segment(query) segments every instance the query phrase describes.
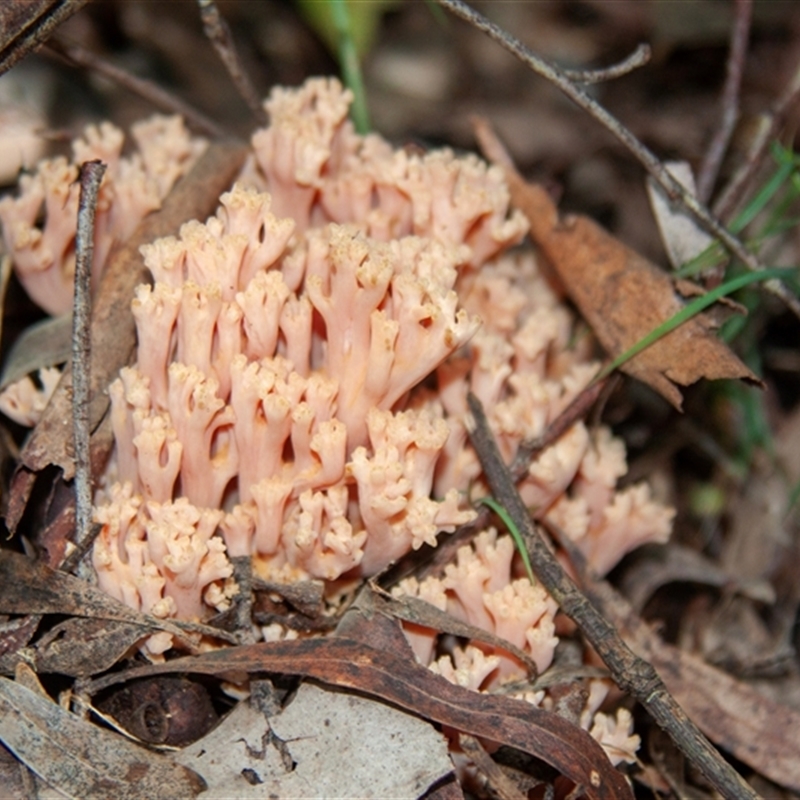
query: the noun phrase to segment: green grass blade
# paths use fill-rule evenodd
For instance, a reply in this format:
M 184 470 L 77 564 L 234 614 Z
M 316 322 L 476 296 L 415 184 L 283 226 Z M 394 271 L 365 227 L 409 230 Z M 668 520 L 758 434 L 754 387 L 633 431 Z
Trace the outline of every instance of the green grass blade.
M 524 539 L 519 530 L 504 507 L 491 496 L 482 498 L 478 501 L 490 508 L 503 522 L 511 535 L 517 549 L 521 556 L 529 578 L 532 584 L 536 585 L 537 582 L 533 573 Z
M 731 222 L 730 227 L 731 232 L 738 234 L 760 213 L 792 174 L 795 168 L 791 162 L 780 164 L 779 168 L 772 177 L 759 191 L 747 205 L 745 209 Z
M 729 224 L 730 231 L 738 235 L 767 206 L 788 180 L 794 181 L 797 176 L 797 158 L 792 152 L 780 147 L 773 147 L 773 156 L 778 165 L 777 170 L 745 207 Z M 680 278 L 691 277 L 713 268 L 727 259 L 727 253 L 718 241 L 714 241 L 706 249 L 675 271 L 675 275 Z
M 338 38 L 340 64 L 344 81 L 348 87 L 352 90 L 354 97 L 351 114 L 355 126 L 358 133 L 365 134 L 370 131 L 370 123 L 365 91 L 358 53 L 351 31 L 350 16 L 347 6 L 346 0 L 329 0 L 334 25 Z

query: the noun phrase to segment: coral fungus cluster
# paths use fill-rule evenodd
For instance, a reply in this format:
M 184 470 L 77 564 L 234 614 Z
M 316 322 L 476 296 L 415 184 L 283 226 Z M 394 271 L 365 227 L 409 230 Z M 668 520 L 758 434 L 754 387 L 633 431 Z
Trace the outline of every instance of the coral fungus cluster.
M 266 105 L 271 124 L 252 137 L 252 157 L 212 219 L 184 224 L 178 236 L 155 241 L 142 249 L 155 283 L 139 287 L 132 305 L 138 334 L 138 359 L 109 389 L 116 448 L 98 493 L 96 518 L 103 526 L 92 555 L 100 586 L 121 600 L 154 615 L 202 618 L 227 606 L 236 591 L 230 558 L 251 555 L 256 572 L 275 581 L 371 576 L 410 551 L 475 518 L 469 499 L 485 490 L 479 462 L 468 441 L 465 423 L 469 390 L 482 401 L 504 457 L 509 460 L 522 440 L 540 435 L 592 378 L 588 337 L 574 337 L 574 318 L 538 271 L 532 253 L 515 249 L 527 231 L 525 219 L 511 208 L 502 173 L 472 156 L 455 156 L 449 149 L 425 154 L 394 149 L 377 135 L 357 136 L 346 117 L 351 96 L 335 80 L 317 79 L 296 90 L 275 89 Z M 573 538 L 596 570 L 606 573 L 629 549 L 668 537 L 672 512 L 652 500 L 646 484 L 617 491 L 616 482 L 626 469 L 624 447 L 608 431 L 577 424 L 533 462 L 519 485 L 523 498 L 539 517 L 547 516 Z M 542 672 L 554 658 L 556 605 L 548 595 L 515 572 L 512 542 L 491 530 L 482 532 L 440 579 L 404 583 L 397 591 L 417 595 L 474 625 L 485 627 L 528 653 Z M 513 655 L 482 645 L 437 655 L 435 632 L 408 627 L 418 658 L 452 679 L 476 689 L 520 673 Z M 0 216 L 23 282 L 34 267 L 68 251 L 68 234 L 49 234 L 51 205 L 44 234 L 35 230 L 23 199 L 0 205 Z M 608 735 L 626 740 L 628 725 L 607 723 Z M 113 220 L 123 192 L 101 208 Z M 27 205 L 39 209 L 43 188 Z M 42 293 L 26 281 L 34 299 Z
M 131 133 L 137 150 L 129 156 L 122 156 L 125 134 L 109 122 L 87 127 L 82 138 L 74 140 L 72 161 L 60 157 L 40 161 L 34 173 L 21 176 L 19 196 L 0 198 L 0 220 L 5 248 L 12 258 L 16 275 L 34 302 L 50 314 L 71 311 L 75 252 L 76 220 L 79 194 L 78 169 L 82 161 L 101 159 L 108 166 L 99 192 L 95 229 L 93 280 L 97 280 L 114 245 L 127 239 L 146 215 L 159 207 L 179 177 L 187 172 L 205 148 L 205 142 L 190 136 L 180 117 L 156 116 L 133 125 Z M 41 212 L 45 215 L 44 225 L 38 224 Z
M 128 156 L 123 155 L 124 133 L 110 122 L 88 126 L 83 135 L 72 143 L 73 156 L 71 162 L 64 156 L 40 161 L 33 173 L 20 176 L 18 197 L 6 196 L 0 199 L 0 225 L 4 247 L 12 260 L 16 276 L 34 302 L 51 315 L 65 313 L 72 309 L 76 224 L 79 195 L 78 170 L 82 162 L 99 158 L 107 167 L 98 195 L 95 228 L 92 283 L 96 286 L 112 248 L 127 239 L 146 215 L 158 208 L 177 180 L 189 171 L 207 145 L 203 140 L 191 137 L 181 118 L 156 115 L 132 126 L 132 136 L 136 149 Z M 7 387 L 0 394 L 0 411 L 20 424 L 30 426 L 37 422 L 61 375 L 54 367 L 39 370 L 38 383 L 27 376 Z

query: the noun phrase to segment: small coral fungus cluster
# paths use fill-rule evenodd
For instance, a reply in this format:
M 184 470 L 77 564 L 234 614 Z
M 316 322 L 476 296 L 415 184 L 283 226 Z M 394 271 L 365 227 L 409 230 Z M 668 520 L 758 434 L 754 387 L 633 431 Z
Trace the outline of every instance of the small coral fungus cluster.
M 272 580 L 356 578 L 375 574 L 406 553 L 475 518 L 468 499 L 485 491 L 481 468 L 465 434 L 466 394 L 472 390 L 483 403 L 503 454 L 509 460 L 522 440 L 539 435 L 587 384 L 597 368 L 589 359 L 587 337 L 574 337 L 574 318 L 538 272 L 531 252 L 510 249 L 522 241 L 528 225 L 512 208 L 502 174 L 473 156 L 458 157 L 446 150 L 422 154 L 394 149 L 377 135 L 357 136 L 347 118 L 350 96 L 335 80 L 311 80 L 298 90 L 275 89 L 266 105 L 271 124 L 252 137 L 252 155 L 235 186 L 221 197 L 216 217 L 184 225 L 178 236 L 157 240 L 142 249 L 155 284 L 140 286 L 132 305 L 138 331 L 138 359 L 109 389 L 116 448 L 99 492 L 95 518 L 104 525 L 92 555 L 100 586 L 118 599 L 154 615 L 201 619 L 228 605 L 235 592 L 230 557 L 252 556 L 255 572 Z M 628 551 L 646 541 L 664 541 L 670 530 L 671 512 L 653 501 L 645 484 L 617 492 L 616 481 L 626 470 L 624 447 L 608 431 L 577 424 L 533 462 L 519 487 L 527 504 L 562 527 L 600 572 L 606 572 Z M 463 548 L 441 578 L 405 582 L 396 591 L 416 595 L 529 651 L 540 672 L 550 665 L 555 645 L 555 604 L 542 589 L 519 577 L 510 540 L 489 529 Z M 0 206 L 6 240 L 32 297 L 41 298 L 30 266 L 67 257 L 69 239 L 58 203 L 48 193 L 47 169 L 23 185 L 22 199 Z M 483 645 L 437 654 L 434 632 L 408 629 L 418 657 L 449 678 L 477 689 L 520 674 L 520 664 L 510 654 Z M 110 192 L 100 211 L 111 222 L 130 198 Z M 609 722 L 603 735 L 629 750 L 627 723 L 621 735 Z M 197 146 L 187 140 L 175 156 L 176 174 Z M 47 217 L 44 233 L 31 226 L 44 197 Z M 149 170 L 145 140 L 140 136 L 141 160 L 124 169 Z
M 73 141 L 73 162 L 61 157 L 39 161 L 35 173 L 20 177 L 18 197 L 5 196 L 0 201 L 0 224 L 6 252 L 11 256 L 17 277 L 33 301 L 51 315 L 71 311 L 75 253 L 76 222 L 79 196 L 78 166 L 85 161 L 98 159 L 108 166 L 97 201 L 92 282 L 95 286 L 113 247 L 127 239 L 146 215 L 158 208 L 177 180 L 191 168 L 206 146 L 204 141 L 191 138 L 180 117 L 155 116 L 132 127 L 132 136 L 137 148 L 132 155 L 123 157 L 124 133 L 108 122 L 87 128 L 83 137 Z M 60 377 L 60 372 L 52 367 L 39 370 L 38 385 L 28 376 L 6 388 L 0 395 L 0 411 L 22 425 L 32 426 L 38 420 Z M 40 228 L 39 219 L 44 213 L 45 223 Z

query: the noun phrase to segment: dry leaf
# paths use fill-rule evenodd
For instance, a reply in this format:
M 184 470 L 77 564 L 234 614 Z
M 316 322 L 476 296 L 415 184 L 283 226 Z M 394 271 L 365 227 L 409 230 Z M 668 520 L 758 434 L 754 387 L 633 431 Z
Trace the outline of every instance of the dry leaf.
M 130 742 L 116 734 L 101 729 L 64 710 L 53 702 L 8 679 L 0 678 L 0 740 L 24 763 L 38 775 L 66 796 L 78 800 L 139 800 L 144 798 L 194 799 L 204 787 L 198 776 L 190 770 Z
M 73 677 L 86 677 L 103 672 L 113 666 L 135 646 L 141 643 L 154 630 L 143 627 L 141 623 L 113 620 L 72 617 L 58 624 L 37 642 L 33 650 L 36 668 L 39 673 L 56 673 Z
M 0 377 L 0 390 L 32 373 L 40 369 L 65 363 L 69 359 L 71 352 L 72 318 L 71 314 L 49 317 L 30 326 L 17 338 L 4 361 L 2 373 Z
M 629 568 L 624 568 L 617 584 L 636 611 L 640 612 L 653 595 L 661 588 L 671 583 L 694 583 L 704 586 L 721 587 L 734 584 L 734 577 L 708 558 L 694 550 L 672 541 L 668 547 L 660 548 L 656 551 L 644 553 L 631 559 Z
M 0 744 L 0 784 L 3 788 L 3 800 L 30 800 L 32 787 L 25 782 L 33 782 L 33 777 L 11 752 L 4 745 Z
M 660 231 L 662 241 L 674 270 L 697 256 L 713 243 L 712 237 L 700 228 L 695 219 L 688 214 L 683 207 L 670 201 L 663 190 L 652 178 L 648 178 L 647 189 L 652 211 Z M 693 173 L 690 165 L 683 161 L 665 162 L 666 170 L 694 196 L 696 191 Z
M 588 217 L 572 215 L 559 219 L 558 211 L 543 187 L 526 183 L 516 170 L 507 154 L 486 121 L 476 121 L 476 134 L 487 157 L 504 168 L 510 186 L 513 204 L 523 211 L 530 222 L 532 239 L 555 270 L 568 293 L 610 356 L 616 358 L 684 307 L 670 276 L 618 240 Z M 760 381 L 714 333 L 714 324 L 708 314 L 698 314 L 622 365 L 619 369 L 653 387 L 679 410 L 682 405 L 682 396 L 677 386 L 687 386 L 701 379 L 739 378 L 761 386 Z

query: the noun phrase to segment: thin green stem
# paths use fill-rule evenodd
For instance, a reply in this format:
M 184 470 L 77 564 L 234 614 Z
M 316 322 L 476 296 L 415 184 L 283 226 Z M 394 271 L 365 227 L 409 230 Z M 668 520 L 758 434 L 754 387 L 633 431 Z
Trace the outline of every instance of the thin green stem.
M 345 83 L 352 90 L 354 97 L 351 114 L 356 130 L 361 134 L 367 134 L 371 128 L 366 98 L 366 94 L 358 54 L 352 34 L 348 9 L 346 0 L 330 0 L 332 16 L 338 39 L 340 65 Z

